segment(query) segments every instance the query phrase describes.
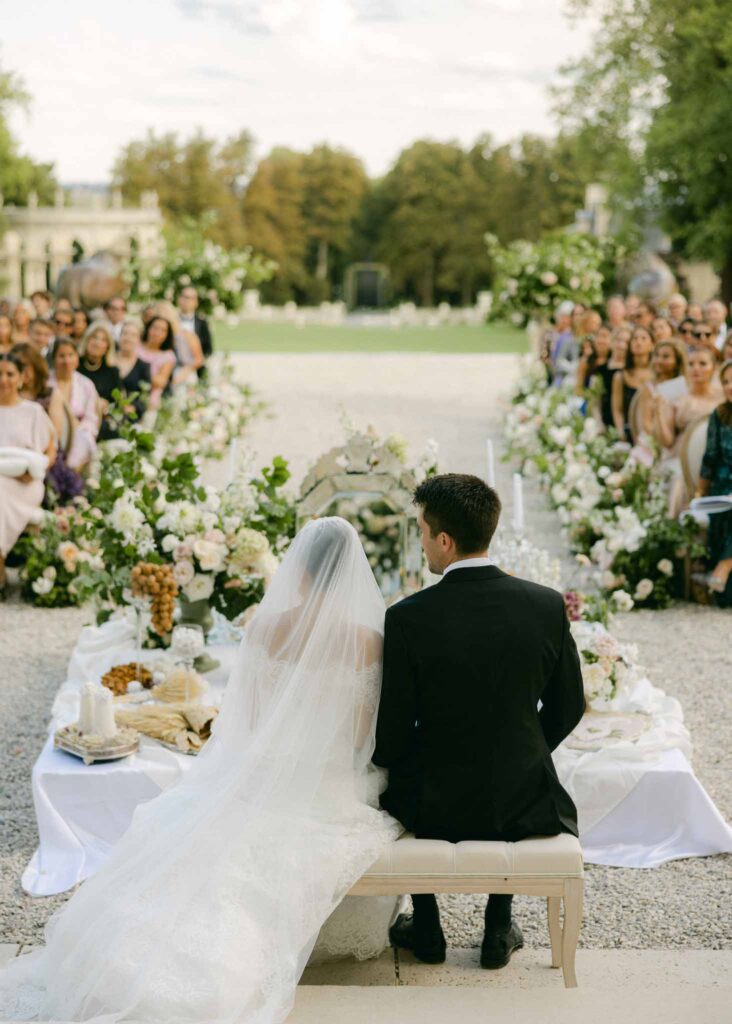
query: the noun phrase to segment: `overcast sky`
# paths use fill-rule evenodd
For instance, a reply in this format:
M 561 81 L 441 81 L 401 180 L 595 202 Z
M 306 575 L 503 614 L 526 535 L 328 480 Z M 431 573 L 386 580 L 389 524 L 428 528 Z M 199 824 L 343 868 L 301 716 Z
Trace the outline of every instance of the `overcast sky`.
M 247 127 L 256 136 L 258 156 L 279 143 L 303 149 L 321 141 L 343 145 L 361 156 L 372 174 L 382 173 L 401 148 L 420 136 L 469 143 L 486 130 L 502 142 L 526 131 L 548 134 L 554 130 L 546 88 L 560 63 L 587 47 L 589 26 L 573 29 L 563 14 L 563 0 L 112 0 L 39 0 L 19 5 L 3 0 L 0 63 L 20 74 L 34 98 L 30 116 L 17 115 L 12 122 L 26 153 L 54 162 L 61 181 L 106 181 L 120 146 L 152 130 L 188 133 L 198 126 L 219 139 Z

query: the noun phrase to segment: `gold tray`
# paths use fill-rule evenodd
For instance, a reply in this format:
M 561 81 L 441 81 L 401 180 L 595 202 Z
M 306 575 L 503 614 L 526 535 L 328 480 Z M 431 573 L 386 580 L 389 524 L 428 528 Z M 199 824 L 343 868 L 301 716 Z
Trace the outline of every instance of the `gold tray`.
M 75 741 L 72 736 L 62 727 L 54 735 L 54 748 L 61 750 L 79 758 L 87 765 L 98 762 L 105 762 L 120 759 L 137 752 L 139 748 L 139 737 L 118 742 L 110 741 L 96 748 L 89 748 Z

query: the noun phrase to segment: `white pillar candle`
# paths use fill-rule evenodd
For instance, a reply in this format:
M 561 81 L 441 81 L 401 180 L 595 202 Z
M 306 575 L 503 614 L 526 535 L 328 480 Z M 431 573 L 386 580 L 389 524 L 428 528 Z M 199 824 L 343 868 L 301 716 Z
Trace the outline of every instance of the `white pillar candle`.
M 235 436 L 230 443 L 229 452 L 228 483 L 230 483 L 234 480 L 236 473 L 238 458 L 238 451 L 239 439 Z
M 106 687 L 100 686 L 97 690 L 94 696 L 96 717 L 95 718 L 95 733 L 104 739 L 112 739 L 118 732 L 114 715 L 113 695 Z
M 486 446 L 487 470 L 486 481 L 491 488 L 495 488 L 495 471 L 494 448 L 493 443 L 491 439 L 486 439 Z
M 523 532 L 524 526 L 523 482 L 521 473 L 513 473 L 513 525 L 516 532 Z
M 95 684 L 91 682 L 87 682 L 83 684 L 80 700 L 80 711 L 78 723 L 78 730 L 83 734 L 94 732 L 95 707 L 95 701 L 94 696 L 95 688 Z

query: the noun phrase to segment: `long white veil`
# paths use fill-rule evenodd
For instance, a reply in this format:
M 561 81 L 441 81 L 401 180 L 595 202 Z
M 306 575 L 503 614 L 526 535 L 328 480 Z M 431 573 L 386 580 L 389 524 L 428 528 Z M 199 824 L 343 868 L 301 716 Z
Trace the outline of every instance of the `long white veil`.
M 247 630 L 211 741 L 180 782 L 136 811 L 130 828 L 97 875 L 89 879 L 47 926 L 45 947 L 0 972 L 0 1019 L 113 1022 L 139 1020 L 180 1024 L 245 1021 L 260 1024 L 284 1020 L 290 1008 L 296 984 L 321 925 L 348 890 L 400 831 L 397 822 L 367 803 L 383 632 L 384 604 L 355 530 L 341 518 L 312 521 L 298 534 Z

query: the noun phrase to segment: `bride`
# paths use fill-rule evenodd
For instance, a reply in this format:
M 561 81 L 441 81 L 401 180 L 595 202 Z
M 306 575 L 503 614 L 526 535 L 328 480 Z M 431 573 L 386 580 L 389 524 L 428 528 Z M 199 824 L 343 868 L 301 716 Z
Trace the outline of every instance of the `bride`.
M 219 1022 L 266 1024 L 283 1021 L 292 1007 L 296 985 L 323 925 L 351 887 L 401 831 L 401 825 L 377 807 L 383 781 L 370 763 L 380 686 L 384 604 L 355 531 L 344 519 L 326 518 L 311 522 L 298 534 L 246 632 L 213 735 L 191 771 L 161 796 L 138 807 L 129 829 L 98 874 L 85 883 L 47 925 L 45 947 L 14 960 L 0 975 L 0 1019 L 185 1024 Z M 329 949 L 348 933 L 358 942 L 358 910 L 349 909 L 352 927 L 334 925 Z

